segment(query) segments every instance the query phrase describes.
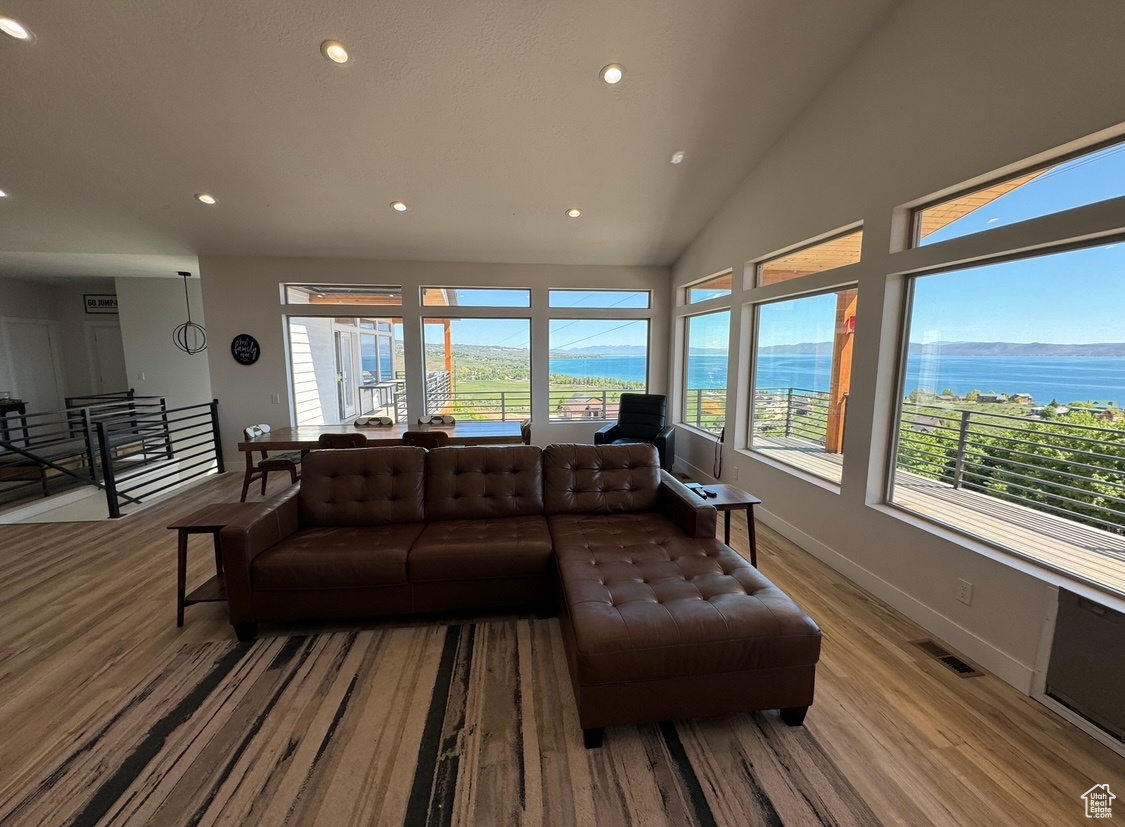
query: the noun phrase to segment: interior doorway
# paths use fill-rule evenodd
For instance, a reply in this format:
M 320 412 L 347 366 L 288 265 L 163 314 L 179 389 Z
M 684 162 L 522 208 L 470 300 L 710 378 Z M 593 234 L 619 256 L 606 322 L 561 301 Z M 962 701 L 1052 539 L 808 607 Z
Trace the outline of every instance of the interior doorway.
M 119 322 L 88 322 L 86 328 L 87 352 L 93 393 L 100 394 L 127 390 L 129 386 Z
M 63 394 L 60 378 L 62 374 L 55 322 L 35 319 L 0 319 L 0 338 L 6 354 L 8 375 L 12 387 L 0 389 L 8 391 L 25 402 L 29 413 L 34 413 L 61 409 L 63 405 Z
M 350 332 L 335 331 L 335 341 L 339 411 L 341 421 L 347 421 L 356 416 L 356 378 L 353 371 L 354 366 L 355 334 Z

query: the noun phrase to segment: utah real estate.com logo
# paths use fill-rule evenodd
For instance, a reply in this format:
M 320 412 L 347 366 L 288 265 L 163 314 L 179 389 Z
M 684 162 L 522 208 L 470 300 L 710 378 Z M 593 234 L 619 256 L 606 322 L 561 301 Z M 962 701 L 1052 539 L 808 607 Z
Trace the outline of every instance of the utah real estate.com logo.
M 1085 814 L 1087 818 L 1098 819 L 1105 819 L 1112 818 L 1112 803 L 1116 796 L 1111 792 L 1108 784 L 1099 784 L 1082 794 L 1081 798 L 1085 801 Z

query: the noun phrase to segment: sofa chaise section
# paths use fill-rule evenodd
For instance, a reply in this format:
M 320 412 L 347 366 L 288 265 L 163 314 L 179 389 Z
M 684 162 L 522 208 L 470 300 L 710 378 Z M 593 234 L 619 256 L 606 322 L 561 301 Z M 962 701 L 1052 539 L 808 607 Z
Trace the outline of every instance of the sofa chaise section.
M 715 539 L 715 509 L 690 500 L 694 495 L 659 469 L 655 448 L 638 446 L 629 451 L 588 448 L 584 446 L 549 446 L 544 453 L 545 501 L 559 573 L 561 623 L 572 683 L 587 746 L 600 745 L 603 729 L 609 726 L 779 708 L 790 723 L 800 723 L 813 698 L 815 669 L 820 649 L 820 629 L 800 608 L 733 550 Z

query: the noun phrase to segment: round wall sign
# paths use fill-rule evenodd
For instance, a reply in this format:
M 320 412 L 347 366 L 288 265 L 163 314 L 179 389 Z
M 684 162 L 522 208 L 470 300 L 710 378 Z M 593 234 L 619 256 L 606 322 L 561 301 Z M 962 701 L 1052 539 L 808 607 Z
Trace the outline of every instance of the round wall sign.
M 252 365 L 257 361 L 260 355 L 260 348 L 256 339 L 252 336 L 248 334 L 240 334 L 232 340 L 231 347 L 231 352 L 234 359 L 239 363 L 243 365 Z

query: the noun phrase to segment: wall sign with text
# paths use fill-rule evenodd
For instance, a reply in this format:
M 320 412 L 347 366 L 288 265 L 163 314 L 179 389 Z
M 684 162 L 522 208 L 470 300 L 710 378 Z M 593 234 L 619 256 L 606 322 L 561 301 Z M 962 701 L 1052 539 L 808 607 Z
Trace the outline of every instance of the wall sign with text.
M 239 334 L 232 340 L 231 347 L 231 352 L 234 359 L 240 364 L 249 366 L 255 363 L 258 359 L 260 355 L 260 349 L 259 344 L 255 338 L 248 334 Z
M 115 294 L 84 294 L 84 301 L 85 313 L 90 314 L 118 314 L 118 300 Z

